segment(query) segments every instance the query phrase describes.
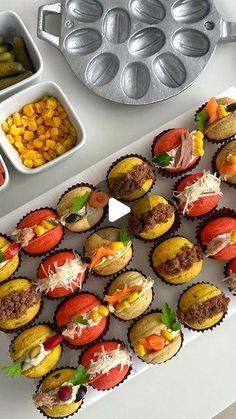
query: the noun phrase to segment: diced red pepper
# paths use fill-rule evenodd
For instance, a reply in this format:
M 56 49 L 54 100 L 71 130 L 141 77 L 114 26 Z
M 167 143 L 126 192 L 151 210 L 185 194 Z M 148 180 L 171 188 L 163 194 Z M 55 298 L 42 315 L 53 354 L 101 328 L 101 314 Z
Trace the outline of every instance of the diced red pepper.
M 46 340 L 43 344 L 45 350 L 51 350 L 58 345 L 63 342 L 63 336 L 58 334 L 55 335 Z
M 14 243 L 12 244 L 6 249 L 4 253 L 6 260 L 8 260 L 12 258 L 17 254 L 18 254 L 18 253 L 20 249 L 20 247 L 18 243 Z

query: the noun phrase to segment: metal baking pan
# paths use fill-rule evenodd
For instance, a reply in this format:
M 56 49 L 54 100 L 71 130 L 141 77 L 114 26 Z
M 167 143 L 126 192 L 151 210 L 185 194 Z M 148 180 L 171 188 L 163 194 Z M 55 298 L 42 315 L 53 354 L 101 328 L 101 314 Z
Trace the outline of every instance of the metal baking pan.
M 43 6 L 39 8 L 38 22 L 38 37 L 49 42 L 60 50 L 76 75 L 86 86 L 97 94 L 109 100 L 126 104 L 141 105 L 161 101 L 178 94 L 192 84 L 195 79 L 201 74 L 212 56 L 219 40 L 236 40 L 236 23 L 225 22 L 211 0 L 117 0 L 112 2 L 108 0 L 65 0 L 63 2 Z M 61 15 L 61 28 L 59 37 L 52 35 L 45 30 L 46 19 L 48 14 L 56 14 Z

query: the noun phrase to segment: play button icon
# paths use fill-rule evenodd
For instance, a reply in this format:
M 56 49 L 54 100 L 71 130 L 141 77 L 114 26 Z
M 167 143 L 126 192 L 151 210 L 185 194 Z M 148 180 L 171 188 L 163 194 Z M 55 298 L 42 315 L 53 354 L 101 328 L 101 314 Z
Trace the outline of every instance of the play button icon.
M 114 222 L 128 214 L 131 210 L 130 207 L 113 198 L 110 198 L 109 201 L 109 210 L 108 217 L 110 222 Z

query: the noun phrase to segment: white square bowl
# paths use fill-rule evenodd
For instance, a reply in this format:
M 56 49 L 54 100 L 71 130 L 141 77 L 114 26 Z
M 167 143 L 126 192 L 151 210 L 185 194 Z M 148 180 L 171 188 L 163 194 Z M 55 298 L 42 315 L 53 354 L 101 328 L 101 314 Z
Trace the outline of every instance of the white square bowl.
M 0 103 L 0 145 L 15 168 L 21 173 L 29 175 L 36 174 L 45 170 L 57 164 L 63 160 L 69 157 L 84 145 L 85 141 L 85 131 L 75 111 L 63 92 L 58 85 L 50 81 L 48 82 L 42 82 L 28 88 L 20 92 Z M 77 142 L 75 146 L 61 155 L 39 167 L 31 169 L 24 166 L 16 150 L 9 142 L 6 137 L 6 135 L 2 129 L 1 125 L 10 115 L 21 110 L 24 105 L 39 101 L 44 96 L 54 96 L 62 105 L 65 109 L 72 124 L 75 128 L 77 133 Z
M 0 186 L 0 193 L 7 189 L 9 186 L 10 181 L 9 180 L 9 173 L 6 165 L 2 156 L 0 154 L 0 165 L 1 163 L 4 169 L 5 179 L 4 185 Z
M 11 11 L 4 11 L 0 13 L 0 33 L 4 38 L 7 42 L 12 42 L 14 36 L 22 36 L 24 40 L 32 63 L 34 68 L 34 72 L 33 75 L 11 86 L 0 91 L 0 101 L 18 91 L 23 88 L 27 87 L 40 79 L 42 73 L 43 67 L 43 62 L 40 53 L 29 32 L 24 24 L 22 20 L 15 12 Z

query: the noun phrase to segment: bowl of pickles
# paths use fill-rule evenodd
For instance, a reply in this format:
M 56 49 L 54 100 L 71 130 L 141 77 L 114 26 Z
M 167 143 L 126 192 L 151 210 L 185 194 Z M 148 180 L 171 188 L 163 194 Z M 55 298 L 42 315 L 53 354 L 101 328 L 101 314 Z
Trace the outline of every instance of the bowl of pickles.
M 29 32 L 20 17 L 14 11 L 5 11 L 0 13 L 0 100 L 5 98 L 30 85 L 39 79 L 41 75 L 43 67 L 42 58 Z

